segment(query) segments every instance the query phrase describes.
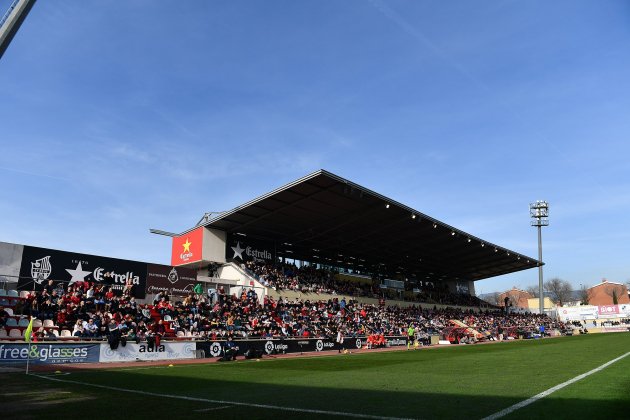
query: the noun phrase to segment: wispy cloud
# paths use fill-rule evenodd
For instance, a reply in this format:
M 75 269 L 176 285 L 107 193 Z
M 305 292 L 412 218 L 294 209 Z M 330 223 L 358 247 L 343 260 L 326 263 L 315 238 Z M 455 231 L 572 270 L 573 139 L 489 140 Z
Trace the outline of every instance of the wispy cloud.
M 380 12 L 400 28 L 406 33 L 418 41 L 431 51 L 444 62 L 478 87 L 488 90 L 488 86 L 476 77 L 461 64 L 446 52 L 433 41 L 422 31 L 410 23 L 398 13 L 381 0 L 369 0 L 370 3 Z
M 29 176 L 47 178 L 61 181 L 66 182 L 73 182 L 73 180 L 66 178 L 48 174 L 17 169 L 5 167 L 0 167 L 0 171 L 6 171 Z

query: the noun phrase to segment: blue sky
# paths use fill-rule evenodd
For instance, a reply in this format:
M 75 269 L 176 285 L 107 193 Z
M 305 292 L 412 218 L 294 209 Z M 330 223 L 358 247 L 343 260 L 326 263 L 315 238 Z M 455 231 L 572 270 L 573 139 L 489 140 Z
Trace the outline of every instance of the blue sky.
M 592 285 L 604 278 L 624 282 L 630 279 L 627 244 L 630 240 L 630 3 L 626 1 L 332 1 L 153 1 L 38 1 L 0 62 L 0 240 L 130 259 L 169 263 L 170 239 L 149 234 L 149 227 L 179 232 L 194 225 L 205 211 L 226 210 L 322 167 L 483 239 L 531 256 L 537 256 L 536 230 L 529 226 L 528 203 L 542 198 L 550 202 L 550 226 L 543 230 L 545 278 L 560 277 L 574 283 Z M 536 269 L 477 282 L 477 293 L 538 284 Z M 0 0 L 2 12 L 11 1 Z

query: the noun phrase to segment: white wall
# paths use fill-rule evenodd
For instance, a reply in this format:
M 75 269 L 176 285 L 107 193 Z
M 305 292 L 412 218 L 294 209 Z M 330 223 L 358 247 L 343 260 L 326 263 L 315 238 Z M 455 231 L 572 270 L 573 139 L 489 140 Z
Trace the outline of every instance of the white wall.
M 218 269 L 218 276 L 223 279 L 237 280 L 237 286 L 241 287 L 232 288 L 232 292 L 237 293 L 241 293 L 243 288 L 248 289 L 253 287 L 257 294 L 260 301 L 264 298 L 266 292 L 266 288 L 256 280 L 248 275 L 234 263 L 230 263 L 224 265 Z
M 226 232 L 214 229 L 204 228 L 203 233 L 202 260 L 220 263 L 225 263 L 226 247 Z

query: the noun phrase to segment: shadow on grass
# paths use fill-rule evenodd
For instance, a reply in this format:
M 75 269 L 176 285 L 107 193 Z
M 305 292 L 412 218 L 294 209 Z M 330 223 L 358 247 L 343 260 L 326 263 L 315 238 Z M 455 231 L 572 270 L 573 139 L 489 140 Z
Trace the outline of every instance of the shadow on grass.
M 3 375 L 5 384 L 0 411 L 10 403 L 13 408 L 22 401 L 22 410 L 11 410 L 6 418 L 71 418 L 79 414 L 93 419 L 106 418 L 194 418 L 198 417 L 235 418 L 283 418 L 318 419 L 330 417 L 336 412 L 392 417 L 456 419 L 467 418 L 482 418 L 522 401 L 521 397 L 467 395 L 466 389 L 452 393 L 411 392 L 393 389 L 373 390 L 336 388 L 333 382 L 330 387 L 309 385 L 307 381 L 302 384 L 281 385 L 277 384 L 229 381 L 219 378 L 194 378 L 174 374 L 167 376 L 142 375 L 137 371 L 108 371 L 73 373 L 69 375 L 50 375 L 62 381 L 75 381 L 167 395 L 175 395 L 205 399 L 213 401 L 191 401 L 119 391 L 14 374 Z M 615 416 L 622 418 L 627 417 L 628 399 L 606 401 L 590 399 L 585 394 L 584 398 L 548 398 L 511 414 L 508 418 L 609 418 Z M 34 388 L 44 393 L 71 391 L 74 395 L 67 401 L 58 401 L 54 406 L 29 404 L 29 395 Z M 323 411 L 319 413 L 230 404 L 230 402 Z M 9 383 L 15 382 L 11 388 L 18 391 L 6 396 Z M 90 399 L 85 404 L 75 402 L 79 398 Z M 19 390 L 24 391 L 22 400 Z

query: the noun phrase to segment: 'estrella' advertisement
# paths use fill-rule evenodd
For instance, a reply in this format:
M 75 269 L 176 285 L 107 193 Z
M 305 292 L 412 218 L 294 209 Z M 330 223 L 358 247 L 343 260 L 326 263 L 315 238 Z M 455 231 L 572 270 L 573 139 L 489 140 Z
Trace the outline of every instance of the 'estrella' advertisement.
M 201 261 L 202 259 L 202 247 L 204 227 L 200 227 L 186 234 L 177 237 L 173 237 L 172 247 L 171 264 L 173 266 L 177 266 L 194 262 Z
M 137 298 L 145 298 L 147 264 L 142 262 L 105 257 L 29 246 L 24 246 L 18 288 L 22 290 L 41 290 L 45 287 L 49 280 L 53 280 L 54 284 L 61 282 L 65 285 L 71 285 L 88 281 L 110 286 L 117 295 L 121 295 L 126 284 L 131 282 L 133 295 Z
M 248 261 L 258 261 L 263 262 L 272 263 L 276 260 L 275 246 L 274 242 L 251 238 L 238 235 L 229 234 L 227 237 L 226 256 L 226 260 L 240 263 Z

